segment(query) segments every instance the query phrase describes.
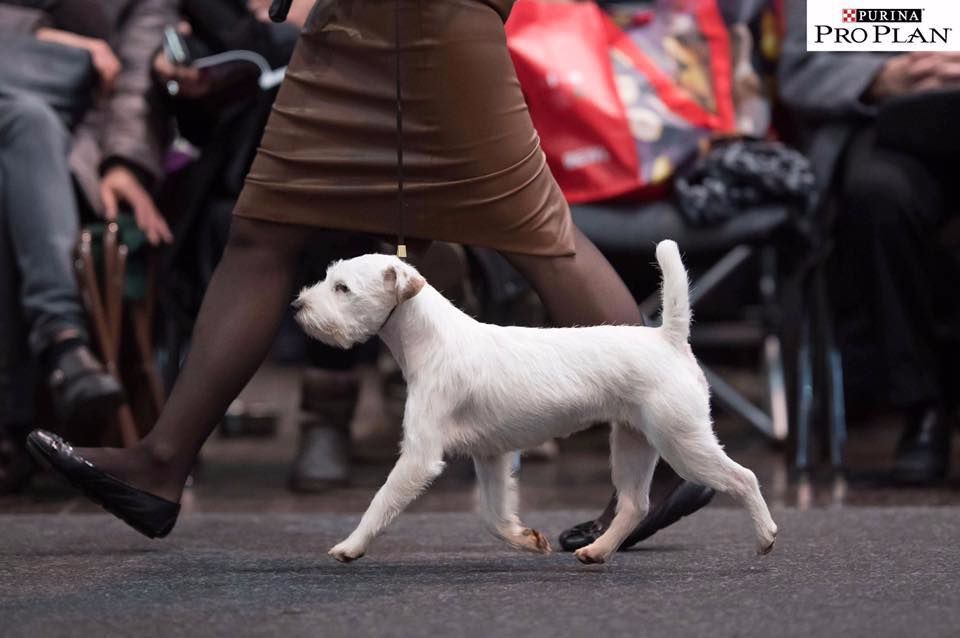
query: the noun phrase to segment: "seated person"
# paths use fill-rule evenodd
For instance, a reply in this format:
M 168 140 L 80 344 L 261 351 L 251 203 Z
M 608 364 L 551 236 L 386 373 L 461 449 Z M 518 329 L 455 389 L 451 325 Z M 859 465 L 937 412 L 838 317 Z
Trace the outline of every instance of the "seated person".
M 838 284 L 838 311 L 857 315 L 875 354 L 879 356 L 876 394 L 887 398 L 901 413 L 905 423 L 894 467 L 895 477 L 905 482 L 926 482 L 944 479 L 947 471 L 951 430 L 944 380 L 939 372 L 938 345 L 934 339 L 933 307 L 936 289 L 945 280 L 933 263 L 938 231 L 948 216 L 956 212 L 960 194 L 948 170 L 958 158 L 890 148 L 879 142 L 875 116 L 886 100 L 936 89 L 960 88 L 960 53 L 932 53 L 806 52 L 806 2 L 789 2 L 788 36 L 781 60 L 780 87 L 784 102 L 812 126 L 809 147 L 813 162 L 826 183 L 834 183 L 834 191 L 839 201 L 833 281 Z
M 112 220 L 122 204 L 131 207 L 138 223 L 154 245 L 172 238 L 147 189 L 160 178 L 163 142 L 149 105 L 150 59 L 160 42 L 160 30 L 172 17 L 172 2 L 157 0 L 103 3 L 98 0 L 60 0 L 44 3 L 50 11 L 41 11 L 16 3 L 0 2 L 0 34 L 16 33 L 87 50 L 100 77 L 104 97 L 73 132 L 68 130 L 50 106 L 37 97 L 6 91 L 0 86 L 0 317 L 0 399 L 2 403 L 0 437 L 13 438 L 30 425 L 32 394 L 26 371 L 36 359 L 50 387 L 59 417 L 68 425 L 101 421 L 105 412 L 114 410 L 122 398 L 121 387 L 93 355 L 72 263 L 82 206 Z M 0 458 L 0 490 L 15 485 L 17 477 L 5 476 Z M 68 18 L 80 14 L 104 19 L 77 20 Z M 25 335 L 29 335 L 29 351 L 23 345 Z M 76 197 L 75 179 L 82 196 Z M 81 32 L 65 31 L 69 25 Z M 2 445 L 10 456 L 11 445 Z

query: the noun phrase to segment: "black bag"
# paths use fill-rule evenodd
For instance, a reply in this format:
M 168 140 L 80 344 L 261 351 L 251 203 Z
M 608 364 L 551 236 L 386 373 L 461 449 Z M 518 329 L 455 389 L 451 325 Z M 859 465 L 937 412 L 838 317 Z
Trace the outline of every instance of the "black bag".
M 0 95 L 31 95 L 46 103 L 56 111 L 69 128 L 75 127 L 93 101 L 98 81 L 98 76 L 89 53 L 81 49 L 38 40 L 30 36 L 14 36 L 6 34 L 0 41 Z
M 706 155 L 698 160 L 692 168 L 678 177 L 675 183 L 675 195 L 681 211 L 689 224 L 699 226 L 720 223 L 732 218 L 750 207 L 776 203 L 797 205 L 805 213 L 813 209 L 818 194 L 815 177 L 809 159 L 799 152 L 780 143 L 764 140 L 738 139 L 717 141 Z

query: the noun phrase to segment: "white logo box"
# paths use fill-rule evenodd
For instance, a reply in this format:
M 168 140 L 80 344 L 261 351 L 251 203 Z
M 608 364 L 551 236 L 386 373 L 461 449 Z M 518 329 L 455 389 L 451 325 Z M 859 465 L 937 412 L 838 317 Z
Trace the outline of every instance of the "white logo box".
M 883 51 L 894 52 L 925 51 L 960 52 L 960 0 L 807 0 L 807 47 L 809 51 Z M 789 2 L 798 2 L 803 0 L 785 0 Z

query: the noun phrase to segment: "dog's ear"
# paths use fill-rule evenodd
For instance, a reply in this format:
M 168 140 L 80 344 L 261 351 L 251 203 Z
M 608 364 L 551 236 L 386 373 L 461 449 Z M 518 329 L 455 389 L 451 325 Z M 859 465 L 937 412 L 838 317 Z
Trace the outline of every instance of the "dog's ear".
M 391 266 L 384 271 L 384 280 L 386 285 L 394 290 L 396 295 L 398 304 L 405 302 L 417 294 L 425 286 L 426 281 L 415 269 L 402 267 Z

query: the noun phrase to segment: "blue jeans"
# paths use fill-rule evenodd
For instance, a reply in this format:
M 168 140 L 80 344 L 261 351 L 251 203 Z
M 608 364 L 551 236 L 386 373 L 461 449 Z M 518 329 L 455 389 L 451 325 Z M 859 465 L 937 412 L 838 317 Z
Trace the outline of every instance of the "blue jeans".
M 41 101 L 28 97 L 0 95 L 0 422 L 21 421 L 29 417 L 32 400 L 31 371 L 35 357 L 49 345 L 54 336 L 68 329 L 80 331 L 81 337 L 86 338 L 85 317 L 72 265 L 73 253 L 79 230 L 79 214 L 68 162 L 70 135 L 53 110 Z

